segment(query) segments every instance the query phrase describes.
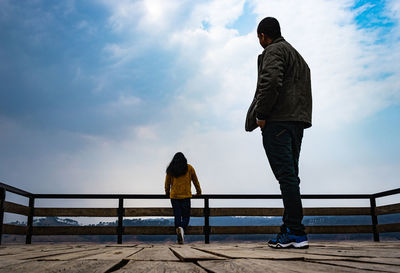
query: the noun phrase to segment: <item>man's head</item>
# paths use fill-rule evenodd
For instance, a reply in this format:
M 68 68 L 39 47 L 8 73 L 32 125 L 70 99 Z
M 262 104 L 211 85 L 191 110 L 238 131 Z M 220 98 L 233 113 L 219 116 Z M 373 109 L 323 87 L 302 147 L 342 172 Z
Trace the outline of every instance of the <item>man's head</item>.
M 260 21 L 260 22 L 257 28 L 257 34 L 259 39 L 260 45 L 264 48 L 270 44 L 277 38 L 281 37 L 280 25 L 279 24 L 278 20 L 272 17 L 267 17 Z

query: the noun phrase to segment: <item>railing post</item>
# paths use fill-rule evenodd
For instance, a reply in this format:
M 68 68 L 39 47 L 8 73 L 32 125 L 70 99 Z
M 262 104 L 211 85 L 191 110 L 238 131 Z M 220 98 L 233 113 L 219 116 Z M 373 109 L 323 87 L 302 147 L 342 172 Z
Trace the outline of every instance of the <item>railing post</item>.
M 209 219 L 210 211 L 209 204 L 209 200 L 210 199 L 206 198 L 204 200 L 204 212 L 203 210 L 204 216 L 204 230 L 203 230 L 205 238 L 204 237 L 205 243 L 205 244 L 209 244 L 210 240 L 210 230 Z
M 6 194 L 5 195 L 5 190 L 4 188 L 0 188 L 0 246 L 2 242 L 3 227 L 4 215 L 4 205 Z
M 29 208 L 30 208 L 28 217 L 27 228 L 26 240 L 26 244 L 31 244 L 32 235 L 33 231 L 33 224 L 34 208 L 34 204 L 35 198 L 31 196 L 30 198 L 29 196 Z
M 123 226 L 124 206 L 123 208 L 123 198 L 119 198 L 118 216 L 118 226 L 117 231 L 118 235 L 117 238 L 117 242 L 118 244 L 122 244 Z
M 379 233 L 377 228 L 378 222 L 377 216 L 376 213 L 376 198 L 374 197 L 370 197 L 370 204 L 372 223 L 372 228 L 374 241 L 378 242 L 380 241 L 379 237 Z

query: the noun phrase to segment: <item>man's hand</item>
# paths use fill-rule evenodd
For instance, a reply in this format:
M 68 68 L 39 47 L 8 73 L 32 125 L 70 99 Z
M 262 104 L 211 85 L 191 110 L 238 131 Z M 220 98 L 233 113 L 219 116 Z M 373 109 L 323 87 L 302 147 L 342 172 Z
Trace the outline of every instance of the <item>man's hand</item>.
M 258 126 L 262 129 L 263 129 L 266 123 L 266 122 L 267 121 L 263 120 L 256 119 L 256 122 Z

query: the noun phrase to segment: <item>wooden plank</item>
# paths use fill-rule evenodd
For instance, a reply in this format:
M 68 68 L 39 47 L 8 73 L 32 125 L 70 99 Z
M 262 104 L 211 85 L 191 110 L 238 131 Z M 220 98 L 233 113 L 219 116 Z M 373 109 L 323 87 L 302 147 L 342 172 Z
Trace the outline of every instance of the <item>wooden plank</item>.
M 179 260 L 168 247 L 165 246 L 159 247 L 146 248 L 126 258 L 131 260 L 152 261 L 179 261 Z
M 114 267 L 114 266 L 119 263 L 117 261 L 107 260 L 88 260 L 84 261 L 78 260 L 75 260 L 71 261 L 65 262 L 55 267 L 51 268 L 45 273 L 58 273 L 62 272 L 75 273 L 88 273 L 86 272 L 100 273 L 109 272 L 110 269 Z
M 0 260 L 5 259 L 25 260 L 34 259 L 41 259 L 61 254 L 74 253 L 80 253 L 96 248 L 94 247 L 86 246 L 88 247 L 71 247 L 51 249 L 37 250 L 25 252 L 21 252 L 17 254 L 11 255 L 13 256 L 0 256 Z
M 211 226 L 211 234 L 272 234 L 279 233 L 280 231 L 280 227 L 278 226 Z
M 49 257 L 40 258 L 40 260 L 53 261 L 66 261 L 76 259 L 80 259 L 85 257 L 92 256 L 98 254 L 104 253 L 105 252 L 105 248 L 103 247 L 97 247 L 99 248 L 92 249 L 88 249 L 84 251 L 68 253 L 64 253 L 56 255 L 48 256 Z
M 3 234 L 8 234 L 21 235 L 25 235 L 27 231 L 27 226 L 20 226 L 8 224 L 3 224 Z
M 362 258 L 348 259 L 350 261 L 358 261 L 362 262 L 378 264 L 395 265 L 399 267 L 400 265 L 400 259 L 398 258 L 381 258 L 383 257 L 376 258 L 374 257 L 364 258 L 360 257 Z
M 70 249 L 74 247 L 67 245 L 47 245 L 35 244 L 33 245 L 7 245 L 7 247 L 1 249 L 0 252 L 0 258 L 4 256 L 4 258 L 8 258 L 5 256 L 12 255 L 23 253 L 27 253 L 37 251 L 44 252 L 49 251 L 53 251 L 59 249 Z
M 127 247 L 123 248 L 115 248 L 105 249 L 104 252 L 97 254 L 84 257 L 83 257 L 79 260 L 120 260 L 125 259 L 130 256 L 142 250 L 142 248 L 132 247 Z
M 60 265 L 65 262 L 59 261 L 27 261 L 29 262 L 24 261 L 26 262 L 8 265 L 4 267 L 0 267 L 0 273 L 11 273 L 9 272 L 18 273 L 37 273 L 50 272 L 51 268 L 56 268 L 60 266 Z
M 387 205 L 383 206 L 378 206 L 376 209 L 376 214 L 378 215 L 391 214 L 396 213 L 400 213 L 400 203 L 396 203 L 396 204 Z
M 266 248 L 264 244 L 264 247 L 255 248 L 257 247 L 250 248 L 238 247 L 192 247 L 206 252 L 220 256 L 223 256 L 229 258 L 247 258 L 260 259 L 283 260 L 301 260 L 306 259 L 311 261 L 314 260 L 346 260 L 340 256 L 318 255 L 306 254 L 301 251 L 287 252 L 274 249 L 270 248 L 271 247 Z
M 390 224 L 383 224 L 377 225 L 378 232 L 400 232 L 400 223 L 394 223 Z
M 210 208 L 210 216 L 282 216 L 283 212 L 283 208 Z
M 9 259 L 11 260 L 1 260 L 0 265 L 0 269 L 6 267 L 14 266 L 15 265 L 26 262 L 27 261 L 21 260 L 13 260 Z M 12 272 L 11 270 L 10 272 Z
M 248 249 L 238 248 L 234 249 L 234 248 L 229 249 L 207 248 L 208 249 L 202 248 L 195 248 L 193 249 L 201 250 L 208 253 L 219 256 L 220 257 L 224 257 L 234 259 L 244 258 L 247 259 L 253 258 L 254 259 L 261 259 L 284 260 L 296 260 L 303 259 L 303 255 L 300 253 L 293 253 L 281 252 L 271 249 L 272 250 L 262 249 Z
M 194 249 L 192 247 L 188 246 L 183 246 L 177 247 L 179 246 L 175 246 L 170 248 L 173 253 L 182 261 L 187 262 L 191 262 L 201 260 L 208 260 L 212 259 L 216 260 L 225 259 L 224 257 L 220 257 L 200 250 Z
M 210 208 L 210 216 L 283 216 L 283 208 Z M 342 207 L 338 208 L 334 207 L 328 207 L 326 208 L 303 208 L 304 215 L 309 216 L 318 216 L 341 215 L 370 215 L 370 207 Z
M 33 226 L 33 235 L 117 235 L 117 226 Z
M 239 272 L 243 273 L 264 272 L 278 273 L 285 272 L 319 272 L 361 272 L 356 269 L 339 266 L 333 266 L 320 264 L 301 261 L 278 261 L 268 260 L 246 259 L 231 259 L 229 260 L 220 260 L 198 261 L 198 264 L 211 272 L 219 273 L 225 272 L 223 273 L 229 272 L 234 273 Z
M 28 216 L 30 211 L 30 208 L 26 206 L 18 204 L 11 202 L 5 201 L 4 204 L 4 212 L 13 213 Z
M 206 273 L 206 271 L 200 267 L 192 263 L 173 262 L 169 261 L 130 261 L 129 263 L 117 271 L 117 273 L 127 273 L 134 272 L 138 273 L 161 272 L 175 272 L 196 273 Z
M 325 208 L 303 208 L 303 211 L 304 215 L 309 216 L 332 216 L 353 215 L 370 215 L 370 208 L 368 207 L 329 207 Z
M 306 232 L 310 234 L 340 234 L 359 233 L 372 233 L 372 226 L 368 225 L 337 225 L 339 226 L 333 225 L 335 226 L 307 226 L 306 228 Z
M 27 273 L 25 272 L 34 273 L 42 273 L 44 272 L 49 273 L 62 272 L 77 273 L 96 272 L 101 273 L 105 272 L 117 263 L 114 261 L 71 261 L 67 262 L 63 261 L 30 261 L 23 263 L 15 264 L 0 268 L 0 273 L 7 273 L 11 272 L 16 273 Z
M 175 228 L 172 226 L 127 226 L 125 227 L 124 228 L 124 235 L 175 235 L 176 233 Z M 201 226 L 189 226 L 186 233 L 184 234 L 191 235 L 203 235 L 203 227 Z
M 167 208 L 163 207 L 165 208 L 125 208 L 125 217 L 133 217 L 154 216 L 171 216 L 172 218 L 173 214 L 174 216 L 172 208 Z M 191 216 L 194 217 L 202 217 L 204 216 L 202 208 L 191 208 Z
M 319 261 L 315 263 L 336 266 L 342 266 L 352 268 L 359 270 L 373 271 L 382 272 L 389 272 L 398 273 L 400 270 L 400 266 L 381 264 L 376 264 L 368 262 L 364 262 L 344 261 Z
M 369 249 L 345 249 L 340 247 L 334 248 L 328 248 L 324 249 L 320 248 L 298 249 L 300 250 L 292 249 L 281 249 L 281 251 L 293 253 L 294 252 L 299 252 L 307 254 L 324 255 L 335 256 L 339 256 L 353 258 L 400 258 L 400 251 L 386 250 L 379 249 L 381 250 L 371 248 Z
M 211 226 L 211 234 L 274 234 L 280 232 L 280 226 Z M 341 226 L 337 226 L 307 226 L 306 229 L 307 233 L 312 234 L 330 234 L 353 233 L 372 233 L 372 227 L 368 225 L 349 225 Z
M 77 216 L 98 217 L 118 217 L 117 208 L 35 208 L 34 215 L 43 217 L 48 216 L 59 216 L 57 217 L 65 216 L 74 217 L 72 216 L 79 217 Z

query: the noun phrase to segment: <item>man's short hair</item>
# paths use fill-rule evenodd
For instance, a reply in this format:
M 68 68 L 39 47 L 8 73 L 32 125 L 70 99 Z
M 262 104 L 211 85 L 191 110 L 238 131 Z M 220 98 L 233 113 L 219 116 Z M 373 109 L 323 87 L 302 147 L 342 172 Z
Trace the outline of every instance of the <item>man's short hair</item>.
M 257 29 L 257 33 L 259 34 L 263 33 L 273 40 L 277 38 L 281 37 L 280 25 L 277 19 L 272 17 L 267 17 L 260 21 L 260 22 Z

